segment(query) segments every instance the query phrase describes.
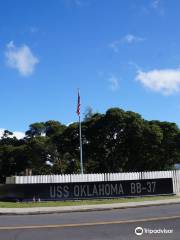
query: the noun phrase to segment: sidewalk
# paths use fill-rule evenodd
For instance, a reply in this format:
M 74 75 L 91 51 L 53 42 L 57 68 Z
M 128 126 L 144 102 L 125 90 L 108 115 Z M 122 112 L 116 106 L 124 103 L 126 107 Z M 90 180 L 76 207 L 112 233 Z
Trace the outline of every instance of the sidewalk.
M 73 206 L 53 207 L 43 207 L 23 208 L 0 208 L 0 215 L 16 215 L 35 214 L 39 214 L 58 213 L 79 212 L 92 211 L 99 211 L 116 209 L 131 208 L 141 207 L 148 206 L 154 206 L 170 204 L 175 204 L 179 203 L 180 205 L 180 198 L 179 198 L 174 199 L 149 201 L 138 202 L 120 203 L 107 204 L 87 205 Z

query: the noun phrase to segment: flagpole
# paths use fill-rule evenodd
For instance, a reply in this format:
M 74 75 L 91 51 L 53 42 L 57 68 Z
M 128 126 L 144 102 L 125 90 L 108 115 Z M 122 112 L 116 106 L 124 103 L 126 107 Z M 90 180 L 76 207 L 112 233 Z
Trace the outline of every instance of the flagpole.
M 79 133 L 80 147 L 80 160 L 81 170 L 81 174 L 83 174 L 83 164 L 82 151 L 82 142 L 81 129 L 81 123 L 80 114 L 79 117 Z
M 81 103 L 80 98 L 79 88 L 78 90 L 78 97 L 77 110 L 76 112 L 79 118 L 79 135 L 80 149 L 80 160 L 81 174 L 83 174 L 83 163 L 82 148 L 82 141 L 81 128 L 81 124 L 80 111 L 80 107 Z

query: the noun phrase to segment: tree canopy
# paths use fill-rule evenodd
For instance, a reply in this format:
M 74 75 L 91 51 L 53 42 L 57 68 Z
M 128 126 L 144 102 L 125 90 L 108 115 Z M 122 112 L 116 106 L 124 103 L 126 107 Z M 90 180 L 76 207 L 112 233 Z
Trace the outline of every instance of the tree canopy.
M 144 119 L 137 113 L 130 111 L 125 111 L 119 108 L 111 108 L 107 110 L 105 114 L 94 113 L 90 107 L 86 112 L 82 124 L 83 159 L 84 165 L 84 173 L 91 173 L 113 172 L 134 171 L 164 170 L 173 168 L 174 164 L 180 162 L 180 130 L 175 123 L 155 121 L 148 121 Z M 77 121 L 67 126 L 57 121 L 49 120 L 50 121 L 32 123 L 27 131 L 24 139 L 18 139 L 14 137 L 12 132 L 5 130 L 0 142 L 0 181 L 4 182 L 6 176 L 25 174 L 26 169 L 30 169 L 33 174 L 61 174 L 80 173 L 79 148 L 79 126 Z

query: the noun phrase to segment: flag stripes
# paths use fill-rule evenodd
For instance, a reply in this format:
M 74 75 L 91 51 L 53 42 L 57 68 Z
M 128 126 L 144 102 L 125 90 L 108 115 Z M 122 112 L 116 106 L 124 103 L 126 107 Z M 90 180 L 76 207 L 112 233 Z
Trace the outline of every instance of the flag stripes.
M 80 101 L 80 94 L 78 89 L 78 98 L 77 107 L 77 111 L 76 112 L 79 117 L 80 114 L 80 104 L 81 106 Z

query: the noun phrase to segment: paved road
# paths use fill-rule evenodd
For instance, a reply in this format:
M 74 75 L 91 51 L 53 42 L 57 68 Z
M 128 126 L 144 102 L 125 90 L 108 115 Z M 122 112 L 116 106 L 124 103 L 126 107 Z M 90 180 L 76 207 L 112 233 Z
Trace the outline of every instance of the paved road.
M 116 210 L 73 213 L 49 214 L 40 215 L 6 216 L 0 216 L 0 239 L 5 240 L 62 240 L 102 240 L 116 240 L 157 239 L 180 239 L 180 204 L 171 204 L 173 205 L 146 207 Z M 141 236 L 137 236 L 134 232 L 136 227 L 142 227 L 144 232 Z M 168 230 L 173 233 L 145 233 L 145 231 L 151 231 L 155 229 L 160 231 Z

